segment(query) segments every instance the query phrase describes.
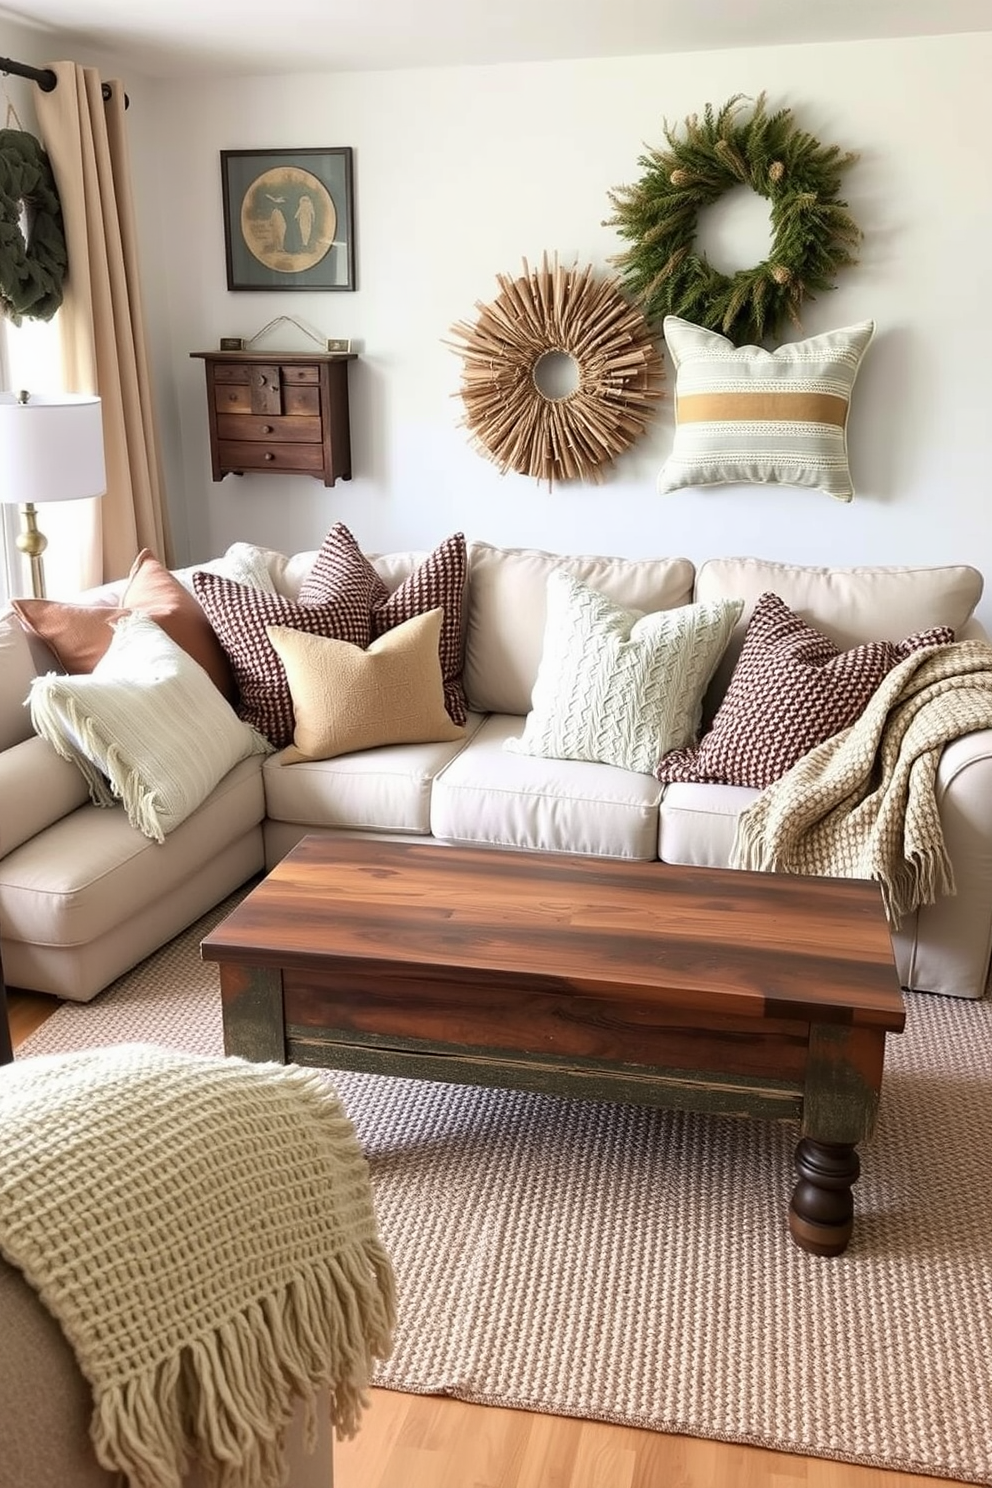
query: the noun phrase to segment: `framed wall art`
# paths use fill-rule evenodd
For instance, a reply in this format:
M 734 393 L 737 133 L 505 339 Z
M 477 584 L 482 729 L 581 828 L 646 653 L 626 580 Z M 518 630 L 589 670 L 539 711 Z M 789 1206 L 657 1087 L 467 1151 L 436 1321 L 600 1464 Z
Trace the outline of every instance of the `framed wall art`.
M 353 153 L 350 147 L 299 149 L 233 150 L 220 151 L 228 289 L 233 290 L 354 290 L 355 284 Z

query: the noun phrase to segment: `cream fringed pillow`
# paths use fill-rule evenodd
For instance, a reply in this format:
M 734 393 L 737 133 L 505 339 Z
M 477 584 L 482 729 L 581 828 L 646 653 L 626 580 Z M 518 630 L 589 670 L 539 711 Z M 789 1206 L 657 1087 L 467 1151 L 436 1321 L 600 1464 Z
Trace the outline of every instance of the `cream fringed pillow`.
M 560 569 L 549 573 L 543 652 L 523 735 L 503 741 L 506 751 L 533 756 L 602 762 L 640 773 L 653 774 L 661 755 L 695 741 L 701 721 L 702 698 L 744 605 L 742 599 L 697 603 L 645 615 L 628 610 Z
M 51 673 L 34 679 L 28 699 L 33 727 L 64 758 L 78 765 L 96 804 L 107 806 L 120 798 L 132 826 L 159 843 L 191 814 L 240 760 L 272 750 L 266 739 L 239 718 L 203 669 L 149 617 L 136 610 L 115 621 L 110 646 L 91 673 L 69 677 Z
M 821 489 L 836 500 L 851 501 L 854 494 L 849 467 L 846 432 L 850 398 L 861 360 L 874 334 L 874 322 L 868 321 L 767 350 L 754 346 L 735 347 L 728 338 L 672 315 L 664 319 L 665 344 L 676 370 L 676 432 L 672 452 L 658 477 L 658 491 L 665 493 L 688 487 L 735 483 L 780 484 Z
M 439 650 L 443 613 L 439 607 L 414 617 L 383 634 L 365 650 L 349 643 L 280 626 L 268 626 L 266 632 L 286 671 L 296 719 L 293 742 L 280 757 L 281 764 L 334 757 L 351 752 L 393 744 L 454 741 L 464 736 L 464 727 L 453 722 L 447 712 Z

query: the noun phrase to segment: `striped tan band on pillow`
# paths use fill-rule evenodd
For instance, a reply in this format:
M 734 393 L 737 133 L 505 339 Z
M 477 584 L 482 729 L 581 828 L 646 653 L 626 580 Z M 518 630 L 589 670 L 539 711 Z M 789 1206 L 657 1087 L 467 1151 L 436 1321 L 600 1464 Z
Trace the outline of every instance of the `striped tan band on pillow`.
M 679 423 L 756 421 L 807 422 L 835 425 L 841 428 L 845 427 L 849 404 L 845 398 L 831 394 L 784 390 L 777 392 L 746 392 L 742 391 L 681 395 L 677 397 L 677 418 Z

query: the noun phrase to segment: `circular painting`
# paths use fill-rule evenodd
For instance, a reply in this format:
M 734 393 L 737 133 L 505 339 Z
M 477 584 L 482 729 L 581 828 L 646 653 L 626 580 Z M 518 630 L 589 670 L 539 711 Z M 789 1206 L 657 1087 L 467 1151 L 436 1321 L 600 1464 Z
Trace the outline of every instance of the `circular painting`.
M 307 270 L 323 259 L 333 244 L 337 219 L 334 204 L 325 186 L 311 173 L 295 166 L 281 166 L 269 170 L 255 178 L 245 191 L 241 206 L 240 221 L 244 242 L 254 257 L 266 267 L 286 273 L 297 273 Z

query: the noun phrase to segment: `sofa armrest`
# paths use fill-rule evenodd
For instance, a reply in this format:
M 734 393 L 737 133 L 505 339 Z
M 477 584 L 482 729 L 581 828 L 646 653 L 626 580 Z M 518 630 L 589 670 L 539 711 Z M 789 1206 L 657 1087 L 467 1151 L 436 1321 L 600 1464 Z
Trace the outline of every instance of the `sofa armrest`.
M 89 801 L 89 791 L 82 773 L 74 764 L 61 758 L 47 741 L 36 735 L 0 752 L 0 857 L 5 856 L 34 836 Z
M 985 988 L 992 948 L 992 730 L 980 730 L 952 741 L 943 751 L 938 769 L 937 788 L 940 819 L 956 885 L 956 894 L 940 897 L 934 904 L 922 906 L 897 934 L 909 969 L 903 983 L 912 989 L 972 998 L 981 997 Z

